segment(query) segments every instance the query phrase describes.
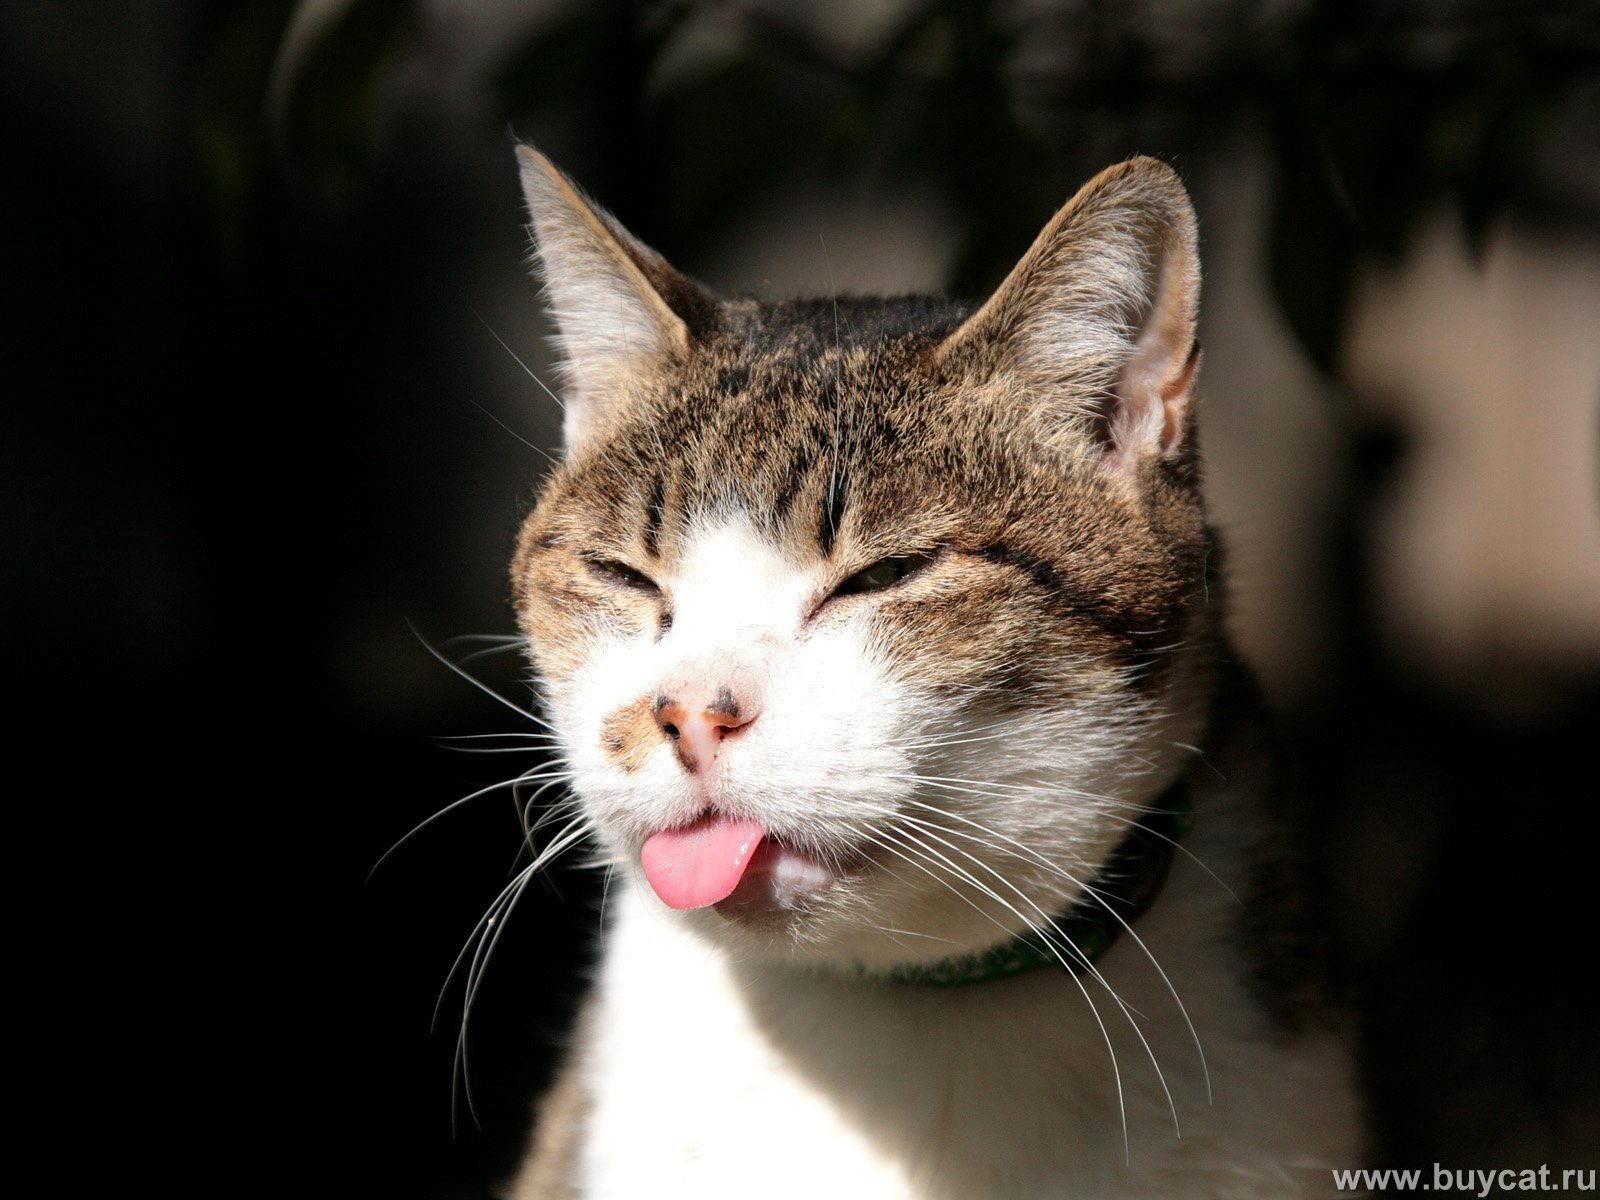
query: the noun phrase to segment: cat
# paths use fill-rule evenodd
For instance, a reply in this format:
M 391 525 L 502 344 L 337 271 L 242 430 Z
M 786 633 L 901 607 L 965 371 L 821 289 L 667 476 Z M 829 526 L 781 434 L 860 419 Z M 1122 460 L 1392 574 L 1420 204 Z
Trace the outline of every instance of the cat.
M 603 956 L 564 1069 L 541 1106 L 530 1153 L 507 1193 L 513 1197 L 1274 1197 L 1334 1194 L 1330 1168 L 1359 1165 L 1362 1117 L 1345 1033 L 1308 967 L 1290 863 L 1268 801 L 1275 775 L 1258 699 L 1224 639 L 1218 551 L 1201 496 L 1196 428 L 1198 256 L 1194 209 L 1175 171 L 1150 157 L 1107 168 L 1060 210 L 992 296 L 977 307 L 934 298 L 719 301 L 637 240 L 534 149 L 518 147 L 522 181 L 563 367 L 565 452 L 521 530 L 512 571 L 514 598 L 578 821 L 611 869 Z

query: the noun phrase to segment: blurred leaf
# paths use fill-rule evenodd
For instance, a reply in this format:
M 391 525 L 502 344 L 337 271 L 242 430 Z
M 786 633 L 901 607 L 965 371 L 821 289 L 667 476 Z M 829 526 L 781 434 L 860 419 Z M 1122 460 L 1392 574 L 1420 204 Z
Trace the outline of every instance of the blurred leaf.
M 235 6 L 235 11 L 224 18 L 202 65 L 195 111 L 193 136 L 196 159 L 205 184 L 214 237 L 223 261 L 236 269 L 245 251 L 252 207 L 262 189 L 262 178 L 266 154 L 263 105 L 273 64 L 294 9 L 294 0 L 257 0 Z
M 619 46 L 631 47 L 636 38 L 634 5 L 600 2 L 578 7 L 537 30 L 501 63 L 490 83 L 500 111 L 515 113 L 534 112 L 552 105 L 579 107 L 594 101 L 596 94 L 615 81 L 635 55 L 629 48 L 620 63 L 614 56 Z M 607 70 L 597 70 L 597 64 L 607 64 Z
M 921 0 L 867 47 L 834 44 L 824 28 L 789 6 L 733 0 L 698 4 L 602 0 L 574 10 L 533 35 L 499 70 L 495 89 L 507 111 L 535 115 L 542 129 L 585 159 L 572 167 L 649 239 L 693 253 L 710 247 L 721 224 L 795 179 L 902 180 L 934 184 L 959 223 L 962 238 L 949 284 L 970 295 L 994 284 L 1055 206 L 1100 166 L 1135 153 L 1160 153 L 1192 173 L 1209 155 L 1232 150 L 1238 130 L 1266 127 L 1277 178 L 1267 237 L 1269 287 L 1288 325 L 1319 369 L 1335 372 L 1358 269 L 1370 256 L 1397 258 L 1427 213 L 1453 204 L 1474 241 L 1523 198 L 1566 88 L 1600 73 L 1600 36 L 1579 3 L 1546 7 L 1386 5 L 1314 0 L 1295 18 L 1268 21 L 1245 4 L 1227 4 L 1176 33 L 1141 7 L 1092 0 L 1019 14 L 997 0 Z M 687 29 L 718 32 L 734 50 L 661 84 L 655 67 Z
M 301 168 L 335 195 L 347 191 L 364 142 L 374 130 L 374 103 L 384 70 L 404 47 L 404 37 L 413 29 L 418 0 L 348 0 L 343 9 L 320 29 L 313 44 L 305 50 L 289 88 L 284 123 L 289 153 Z
M 1597 73 L 1597 61 L 1565 23 L 1530 22 L 1508 16 L 1435 25 L 1414 13 L 1377 24 L 1361 6 L 1323 0 L 1295 33 L 1289 69 L 1275 74 L 1267 95 L 1279 176 L 1269 239 L 1269 275 L 1273 293 L 1289 324 L 1317 366 L 1330 373 L 1336 369 L 1356 271 L 1364 257 L 1399 258 L 1421 220 L 1447 202 L 1459 209 L 1468 235 L 1479 245 L 1493 222 L 1527 195 L 1544 134 L 1565 88 Z
M 657 171 L 660 222 L 692 251 L 701 249 L 727 221 L 752 208 L 758 197 L 786 177 L 820 130 L 784 129 L 783 114 L 788 98 L 780 72 L 754 55 L 742 55 L 664 93 L 652 107 L 646 124 Z M 781 142 L 782 153 L 752 154 L 752 147 L 770 146 Z

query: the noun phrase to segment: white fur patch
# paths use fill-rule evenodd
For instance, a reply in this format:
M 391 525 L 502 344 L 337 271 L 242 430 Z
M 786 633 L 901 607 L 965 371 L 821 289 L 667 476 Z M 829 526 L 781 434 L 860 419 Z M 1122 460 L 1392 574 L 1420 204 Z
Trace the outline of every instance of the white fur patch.
M 1004 716 L 963 713 L 933 688 L 939 664 L 924 664 L 924 678 L 893 672 L 874 650 L 871 595 L 822 611 L 823 567 L 792 562 L 737 519 L 689 531 L 675 577 L 660 579 L 676 620 L 661 640 L 596 628 L 590 666 L 552 701 L 583 799 L 619 865 L 585 1085 L 593 1101 L 575 1183 L 584 1197 L 873 1197 L 888 1200 L 966 1200 L 970 1197 L 1275 1197 L 1332 1194 L 1328 1167 L 1356 1164 L 1358 1124 L 1345 1049 L 1331 1039 L 1286 1043 L 1264 1037 L 1232 936 L 1236 899 L 1206 871 L 1180 854 L 1161 902 L 1088 973 L 1046 972 L 955 990 L 880 985 L 859 973 L 993 943 L 1062 909 L 1187 756 L 1193 721 L 1142 708 L 1125 693 Z M 709 800 L 799 844 L 874 852 L 785 933 L 746 927 L 711 910 L 670 912 L 638 873 L 638 847 L 648 832 L 695 818 Z M 598 732 L 607 714 L 665 686 L 714 689 L 731 677 L 759 690 L 759 714 L 698 781 L 664 742 L 631 774 L 604 753 Z M 1242 843 L 1224 796 L 1186 850 L 1242 889 Z
M 810 1200 L 828 1196 L 905 1200 L 966 1200 L 970 1197 L 1064 1197 L 1269 1200 L 1334 1194 L 1329 1168 L 1359 1162 L 1359 1119 L 1346 1048 L 1328 1034 L 1288 1042 L 1263 1038 L 1226 930 L 1233 898 L 1200 867 L 1181 859 L 1167 888 L 1171 900 L 1140 923 L 1143 947 L 1126 937 L 1101 960 L 1105 984 L 1048 972 L 953 991 L 888 988 L 744 962 L 697 936 L 638 887 L 619 894 L 598 996 L 598 1024 L 588 1082 L 594 1101 L 575 1183 L 585 1197 Z M 1231 875 L 1226 825 L 1194 848 L 1210 864 Z M 1160 962 L 1202 1038 L 1204 1061 L 1152 959 Z

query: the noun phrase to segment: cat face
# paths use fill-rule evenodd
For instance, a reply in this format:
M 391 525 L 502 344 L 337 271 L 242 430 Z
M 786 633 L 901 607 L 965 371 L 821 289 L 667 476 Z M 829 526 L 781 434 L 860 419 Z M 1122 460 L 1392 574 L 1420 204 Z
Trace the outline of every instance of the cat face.
M 568 452 L 524 526 L 512 576 L 521 620 L 583 812 L 610 862 L 688 922 L 743 951 L 881 968 L 992 945 L 1068 906 L 1170 775 L 1176 743 L 1194 734 L 1193 694 L 1204 671 L 1206 530 L 1193 476 L 1190 400 L 1195 376 L 1193 217 L 1169 169 L 1146 159 L 1102 175 L 1061 212 L 994 297 L 975 312 L 931 300 L 719 305 L 584 201 L 543 158 L 524 152 L 524 180 L 566 359 Z

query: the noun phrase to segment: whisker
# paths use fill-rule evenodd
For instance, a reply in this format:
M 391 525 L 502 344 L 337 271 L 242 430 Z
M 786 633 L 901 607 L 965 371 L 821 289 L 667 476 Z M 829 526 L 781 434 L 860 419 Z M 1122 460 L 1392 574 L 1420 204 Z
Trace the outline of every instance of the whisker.
M 958 944 L 954 939 L 946 938 L 924 932 L 879 925 L 875 927 L 878 931 L 891 936 L 901 936 L 919 938 L 953 946 Z
M 1190 849 L 1180 841 L 1158 831 L 1143 826 L 1144 832 L 1166 843 L 1177 853 L 1181 853 L 1223 890 L 1234 902 L 1242 905 L 1244 901 L 1228 883 Z M 1127 828 L 1139 827 L 1141 822 L 1111 813 L 1107 813 L 1108 818 L 1119 822 Z M 1153 813 L 1164 813 L 1170 810 L 1152 810 Z
M 538 732 L 512 731 L 505 732 L 449 735 L 439 735 L 437 740 L 442 741 L 480 740 L 504 738 L 513 739 L 535 739 L 545 742 L 555 743 L 559 740 L 554 734 Z
M 459 660 L 460 664 L 464 665 L 492 655 L 498 655 L 513 651 L 519 651 L 523 649 L 523 645 L 520 641 L 515 643 L 503 645 L 495 645 L 481 648 L 466 655 Z
M 1089 1006 L 1103 1037 L 1112 1063 L 1125 1149 L 1125 1160 L 1131 1163 L 1131 1145 L 1128 1138 L 1126 1104 L 1121 1074 L 1112 1039 L 1097 1006 L 1087 988 L 1053 941 L 1047 937 L 1046 944 L 1051 953 L 1060 961 L 1068 976 L 1080 990 Z M 1031 922 L 1004 899 L 987 887 L 969 876 L 969 881 L 982 892 L 1015 915 L 1028 928 L 1033 928 Z M 1012 937 L 1012 932 L 963 893 L 947 880 L 942 880 L 953 892 Z M 914 843 L 909 849 L 926 855 L 926 848 Z M 953 868 L 946 860 L 946 868 L 960 876 L 960 868 Z M 932 877 L 941 878 L 931 868 L 923 867 Z M 1072 950 L 1077 951 L 1068 939 L 1063 939 Z M 880 831 L 880 836 L 887 836 L 887 831 Z
M 1025 917 L 1012 906 L 1012 911 L 1024 920 L 1028 926 L 1043 937 L 1049 945 L 1053 933 L 1066 945 L 1071 946 L 1076 956 L 1082 960 L 1084 967 L 1106 990 L 1127 1018 L 1130 1026 L 1143 1045 L 1157 1075 L 1167 1099 L 1177 1135 L 1181 1138 L 1181 1130 L 1174 1100 L 1154 1051 L 1134 1017 L 1143 1016 L 1124 1002 L 1091 959 L 1078 950 L 1069 937 L 1062 931 L 1052 915 L 1048 913 L 997 870 L 969 852 L 953 845 L 929 831 L 928 836 L 965 858 L 995 877 L 1001 883 L 1018 896 L 1019 900 L 1038 913 L 1044 923 L 1042 927 L 1029 918 Z M 1128 928 L 1127 923 L 1096 894 L 1098 899 L 1124 927 Z M 917 824 L 925 829 L 929 828 L 928 823 L 918 821 Z M 1061 870 L 1062 876 L 1073 882 L 1072 877 Z M 1183 1007 L 1179 999 L 1179 1008 Z M 1158 971 L 1162 969 L 1155 964 Z M 1146 949 L 1147 957 L 1150 952 Z M 1165 978 L 1164 970 L 1161 975 Z M 1151 962 L 1155 961 L 1152 955 Z
M 500 336 L 475 309 L 473 314 L 490 334 L 524 371 L 565 414 L 566 405 L 559 395 L 548 386 Z
M 507 708 L 542 728 L 555 732 L 554 727 L 548 722 L 508 700 L 479 679 L 464 670 L 433 646 L 409 620 L 408 626 L 415 637 L 432 656 L 446 667 Z
M 1196 1048 L 1205 1082 L 1208 1103 L 1214 1102 L 1208 1063 L 1198 1031 L 1175 985 L 1143 939 L 1128 921 L 1109 904 L 1104 895 L 1090 884 L 1082 882 L 1058 864 L 1054 863 L 1012 838 L 959 814 L 945 812 L 925 803 L 910 801 L 940 816 L 970 825 L 992 838 L 996 838 L 1014 848 L 1008 849 L 996 843 L 987 843 L 991 848 L 1012 854 L 1052 871 L 1076 887 L 1095 898 L 1107 912 L 1135 942 L 1160 976 L 1182 1015 Z M 1154 834 L 1175 847 L 1182 848 L 1175 840 L 1143 827 L 1145 832 Z M 1175 1125 L 1178 1116 L 1174 1110 Z M 1127 822 L 1131 827 L 1137 823 Z
M 457 1036 L 453 1069 L 459 1070 L 469 1114 L 477 1124 L 478 1118 L 470 1081 L 468 1039 L 471 1011 L 483 982 L 487 966 L 502 936 L 511 912 L 533 878 L 568 848 L 588 835 L 587 820 L 580 816 L 563 829 L 498 895 L 469 937 L 469 946 L 475 938 L 476 944 L 466 976 L 461 1020 Z M 444 989 L 448 988 L 466 953 L 464 946 L 445 982 Z M 452 1130 L 456 1127 L 458 1112 L 454 1090 L 452 1096 Z M 439 1013 L 436 1005 L 435 1022 Z
M 388 848 L 372 866 L 367 877 L 368 881 L 393 854 L 420 832 L 448 814 L 473 800 L 502 788 L 510 787 L 514 789 L 521 784 L 545 778 L 544 773 L 534 774 L 529 773 L 482 787 L 452 802 L 420 822 Z M 570 774 L 566 772 L 558 773 L 565 776 Z

